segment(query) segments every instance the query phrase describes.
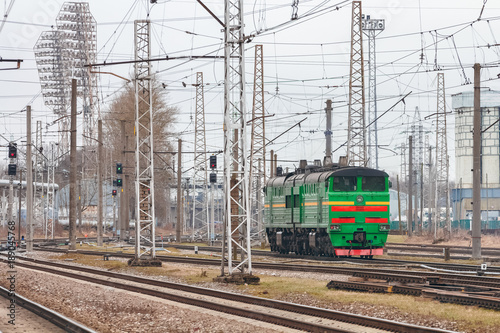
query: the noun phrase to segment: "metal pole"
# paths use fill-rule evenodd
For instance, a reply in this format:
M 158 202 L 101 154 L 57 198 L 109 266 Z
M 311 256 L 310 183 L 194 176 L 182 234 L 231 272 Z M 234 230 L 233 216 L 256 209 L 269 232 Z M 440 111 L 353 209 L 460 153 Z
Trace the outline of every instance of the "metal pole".
M 26 157 L 27 179 L 26 206 L 27 218 L 26 223 L 26 251 L 33 251 L 33 190 L 33 184 L 32 161 L 31 150 L 32 146 L 31 113 L 31 106 L 27 106 L 27 142 Z
M 113 196 L 113 225 L 115 233 L 118 228 L 116 218 L 116 198 L 117 197 Z
M 274 150 L 271 150 L 270 153 L 270 178 L 274 177 L 275 170 L 274 159 Z
M 215 231 L 214 224 L 215 226 L 215 221 L 214 214 L 215 216 L 214 207 L 214 188 L 216 185 L 216 183 L 212 183 L 210 187 L 211 187 L 211 215 L 210 220 L 211 222 L 210 239 L 211 240 L 210 245 L 212 245 L 213 247 L 215 236 Z
M 472 258 L 477 259 L 481 258 L 481 155 L 480 157 L 481 149 L 481 119 L 480 96 L 480 72 L 481 66 L 477 62 L 474 66 L 474 103 L 473 126 L 473 209 L 472 232 Z
M 70 244 L 69 248 L 72 250 L 76 250 L 76 204 L 77 206 L 76 197 L 77 162 L 76 160 L 77 146 L 76 137 L 77 131 L 76 126 L 77 102 L 76 104 L 77 90 L 77 83 L 76 79 L 72 79 L 71 113 L 71 126 L 70 137 L 71 137 L 70 152 L 70 201 L 69 232 Z M 28 207 L 31 205 L 28 203 Z
M 196 181 L 194 176 L 193 178 L 193 183 L 192 202 L 191 210 L 192 214 L 191 216 L 192 218 L 192 242 L 194 242 L 195 237 L 195 224 L 196 206 Z
M 256 196 L 257 206 L 256 204 L 257 212 L 257 223 L 258 237 L 257 237 L 261 243 L 264 239 L 263 220 L 263 206 L 261 201 L 262 199 L 262 186 L 261 181 L 262 177 L 259 176 L 257 179 L 257 191 Z M 262 170 L 261 167 L 261 161 L 259 158 L 258 163 L 258 170 Z
M 275 171 L 274 169 L 274 174 L 276 177 L 277 169 L 277 154 L 275 154 L 274 157 L 274 165 Z
M 22 197 L 22 170 L 19 170 L 20 178 L 19 177 L 18 192 L 18 198 L 19 202 L 18 213 L 18 221 L 19 225 L 18 230 L 18 242 L 20 242 L 21 238 L 21 215 Z
M 399 179 L 399 175 L 397 175 L 397 183 L 398 201 L 398 206 L 399 224 L 399 230 L 401 235 L 403 235 L 403 231 L 401 217 L 401 205 L 400 192 Z
M 77 180 L 77 188 L 78 192 L 77 205 L 77 212 L 78 226 L 78 230 L 81 234 L 82 230 L 82 204 L 82 180 L 81 178 Z M 83 178 L 83 171 L 80 173 Z M 75 239 L 76 237 L 76 232 L 75 234 Z
M 432 166 L 432 149 L 429 145 L 429 173 L 428 177 L 429 181 L 429 188 L 428 209 L 428 226 L 429 230 L 433 235 L 434 233 L 434 229 L 435 229 L 432 223 L 432 211 L 433 211 L 432 207 L 435 203 L 432 199 L 432 192 L 433 194 L 432 187 L 434 183 L 432 179 L 432 171 L 433 173 Z
M 417 231 L 420 236 L 422 233 L 423 226 L 423 222 L 424 196 L 423 189 L 424 191 L 423 182 L 424 169 L 424 165 L 425 164 L 421 163 L 420 182 L 420 218 Z
M 176 232 L 176 242 L 180 243 L 181 241 L 181 230 L 182 222 L 181 215 L 182 197 L 181 178 L 182 174 L 181 170 L 182 166 L 182 140 L 178 138 L 178 156 L 177 179 L 177 209 Z
M 102 190 L 103 180 L 102 164 L 101 161 L 103 160 L 102 145 L 102 121 L 100 118 L 98 121 L 98 161 L 97 165 L 98 181 L 98 205 L 97 228 L 97 246 L 103 246 L 103 188 Z
M 12 226 L 10 224 L 10 223 L 14 223 L 13 216 L 13 199 L 14 194 L 13 189 L 13 180 L 14 176 L 10 174 L 9 179 L 9 189 L 8 202 L 8 206 L 7 210 L 8 210 L 7 214 L 8 218 L 8 227 Z M 11 234 L 9 230 L 8 234 L 14 236 L 11 238 L 15 239 L 14 234 Z
M 332 164 L 332 150 L 331 146 L 332 138 L 331 121 L 332 111 L 332 101 L 333 100 L 329 99 L 326 101 L 326 105 L 327 105 L 325 109 L 326 113 L 326 129 L 325 133 L 326 141 L 326 148 L 324 162 L 324 166 Z
M 127 193 L 126 188 L 129 184 L 125 176 L 125 184 L 122 183 L 122 187 L 118 188 L 119 194 L 119 203 L 120 201 L 118 217 L 119 235 L 119 240 L 126 240 L 126 232 L 128 223 L 128 219 L 126 216 L 126 210 L 128 213 L 128 202 L 125 193 Z M 121 120 L 120 127 L 121 131 L 120 133 L 122 146 L 121 159 L 122 163 L 125 163 L 126 166 L 131 166 L 125 162 L 126 160 L 125 152 L 127 147 L 126 143 L 125 120 Z M 124 176 L 126 168 L 123 168 L 123 172 Z M 124 192 L 121 191 L 124 190 Z
M 407 217 L 408 215 L 407 227 L 408 231 L 408 235 L 411 237 L 413 234 L 413 178 L 413 162 L 412 164 L 413 156 L 413 137 L 409 135 L 409 177 L 407 205 L 408 210 Z
M 488 208 L 489 202 L 489 196 L 488 192 L 489 190 L 488 179 L 488 175 L 487 173 L 485 174 L 486 180 L 486 224 L 485 228 L 488 229 L 489 217 L 489 206 Z

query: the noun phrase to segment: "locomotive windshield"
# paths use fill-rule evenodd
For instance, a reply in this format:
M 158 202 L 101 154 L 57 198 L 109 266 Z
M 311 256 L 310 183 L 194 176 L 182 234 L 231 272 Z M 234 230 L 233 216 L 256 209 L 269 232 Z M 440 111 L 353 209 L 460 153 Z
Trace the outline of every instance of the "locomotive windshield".
M 356 191 L 356 177 L 354 176 L 337 176 L 339 177 L 334 177 L 333 182 L 333 191 L 339 192 L 352 191 Z
M 385 177 L 377 176 L 366 176 L 362 178 L 362 190 L 365 191 L 370 191 L 381 192 L 386 191 Z

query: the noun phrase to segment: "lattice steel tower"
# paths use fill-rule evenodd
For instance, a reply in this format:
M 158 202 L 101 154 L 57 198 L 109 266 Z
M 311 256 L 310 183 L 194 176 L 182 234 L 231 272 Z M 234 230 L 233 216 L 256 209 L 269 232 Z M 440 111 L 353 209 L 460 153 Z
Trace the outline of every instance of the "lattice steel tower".
M 249 169 L 247 163 L 248 151 L 246 143 L 247 139 L 245 93 L 244 41 L 243 0 L 225 0 L 224 40 L 225 44 L 224 107 L 224 183 L 225 211 L 224 220 L 226 226 L 227 248 L 227 258 L 223 255 L 222 260 L 227 259 L 228 271 L 230 275 L 238 271 L 252 273 L 250 238 L 249 182 Z M 237 254 L 237 249 L 241 254 L 241 259 L 238 263 L 233 260 L 233 254 Z
M 413 151 L 412 162 L 413 170 L 411 170 L 413 177 L 413 194 L 415 198 L 415 212 L 416 232 L 421 232 L 420 227 L 417 222 L 420 202 L 420 199 L 423 194 L 421 190 L 421 186 L 422 178 L 423 177 L 421 168 L 423 161 L 424 156 L 423 135 L 423 126 L 421 120 L 419 109 L 416 106 L 413 121 L 411 128 L 411 134 L 413 138 Z
M 46 164 L 44 159 L 42 143 L 42 121 L 36 121 L 35 144 L 33 155 L 34 155 L 33 180 L 33 220 L 38 227 L 41 227 L 43 234 L 46 230 L 46 227 L 44 217 L 44 186 L 43 172 Z
M 136 228 L 135 259 L 133 265 L 145 260 L 155 260 L 155 216 L 154 165 L 153 155 L 154 149 L 153 140 L 152 75 L 151 63 L 149 61 L 151 51 L 150 40 L 151 25 L 149 20 L 135 20 L 134 25 L 135 57 L 134 74 L 135 96 L 135 188 L 136 212 Z
M 263 45 L 255 45 L 255 52 L 254 74 L 253 97 L 251 141 L 250 168 L 251 198 L 252 217 L 257 217 L 252 219 L 253 224 L 257 229 L 257 238 L 261 240 L 265 238 L 263 224 L 263 211 L 264 205 L 262 193 L 262 189 L 266 180 L 266 167 L 265 132 L 264 85 L 263 50 Z
M 436 163 L 436 189 L 435 208 L 436 206 L 435 215 L 435 221 L 436 231 L 439 227 L 440 213 L 441 206 L 440 201 L 441 198 L 446 198 L 446 223 L 450 224 L 450 211 L 448 203 L 448 175 L 449 175 L 447 159 L 448 158 L 447 141 L 446 116 L 445 87 L 444 73 L 438 73 L 437 78 L 437 106 L 436 129 L 436 153 L 435 157 Z
M 196 104 L 195 127 L 194 165 L 193 172 L 193 241 L 194 239 L 194 233 L 196 228 L 207 227 L 207 240 L 210 234 L 207 210 L 207 197 L 208 193 L 207 188 L 207 167 L 205 125 L 204 98 L 203 72 L 196 72 Z M 197 195 L 198 189 L 202 189 L 203 199 L 201 203 L 202 207 L 199 212 L 196 211 Z
M 376 62 L 375 41 L 375 37 L 385 29 L 385 19 L 371 19 L 368 14 L 365 19 L 363 14 L 362 28 L 364 33 L 368 38 L 368 71 L 369 75 L 368 80 L 368 102 L 367 123 L 371 124 L 368 128 L 368 142 L 367 144 L 368 164 L 372 167 L 379 169 L 378 158 L 378 149 L 377 108 L 376 83 Z
M 46 226 L 45 239 L 54 239 L 54 222 L 56 214 L 55 213 L 55 202 L 56 198 L 55 183 L 55 172 L 56 158 L 55 143 L 51 141 L 50 146 L 50 154 L 48 166 L 48 174 L 47 187 L 46 196 L 47 194 L 46 207 L 47 212 L 46 215 Z
M 362 37 L 362 20 L 361 1 L 353 1 L 352 6 L 351 52 L 349 90 L 349 101 L 347 154 L 348 162 L 349 166 L 366 166 L 367 162 L 366 145 L 365 107 L 364 76 L 363 50 Z

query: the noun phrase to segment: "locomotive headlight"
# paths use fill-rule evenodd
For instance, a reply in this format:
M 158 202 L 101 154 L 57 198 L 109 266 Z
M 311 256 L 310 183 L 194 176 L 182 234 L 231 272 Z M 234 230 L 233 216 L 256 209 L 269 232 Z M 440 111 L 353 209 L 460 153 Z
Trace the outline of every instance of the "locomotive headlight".
M 379 231 L 389 231 L 390 229 L 390 225 L 388 224 L 380 224 L 379 227 Z
M 363 196 L 362 195 L 358 195 L 356 199 L 356 200 L 358 203 L 362 203 L 364 200 Z
M 330 230 L 335 231 L 339 231 L 340 229 L 340 225 L 336 224 L 334 224 L 330 226 Z

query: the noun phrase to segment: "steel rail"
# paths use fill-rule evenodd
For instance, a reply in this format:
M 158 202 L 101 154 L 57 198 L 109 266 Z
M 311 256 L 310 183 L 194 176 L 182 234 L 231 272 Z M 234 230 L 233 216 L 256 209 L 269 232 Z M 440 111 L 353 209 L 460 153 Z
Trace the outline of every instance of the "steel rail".
M 20 306 L 40 317 L 43 318 L 57 326 L 63 329 L 67 332 L 76 333 L 97 333 L 97 332 L 73 320 L 68 318 L 61 314 L 35 302 L 28 299 L 18 294 L 14 295 L 16 305 Z M 9 292 L 10 291 L 0 285 L 0 296 L 10 299 L 11 297 Z
M 415 325 L 377 318 L 369 317 L 332 310 L 319 308 L 263 298 L 232 293 L 182 284 L 162 281 L 136 276 L 93 269 L 88 267 L 75 266 L 26 258 L 16 257 L 18 259 L 31 261 L 44 266 L 33 265 L 18 261 L 15 265 L 91 282 L 112 287 L 140 293 L 200 307 L 207 308 L 248 318 L 312 332 L 348 332 L 343 330 L 309 322 L 305 322 L 251 310 L 236 308 L 218 303 L 209 301 L 171 294 L 147 288 L 125 284 L 55 269 L 46 266 L 50 266 L 135 282 L 160 287 L 184 291 L 229 300 L 291 312 L 369 327 L 388 330 L 394 332 L 422 333 L 441 332 L 452 332 L 445 330 Z M 4 263 L 6 259 L 1 258 Z
M 460 283 L 475 285 L 474 284 L 485 286 L 500 288 L 500 279 L 492 277 L 467 275 L 462 275 L 446 273 L 428 272 L 420 271 L 394 270 L 352 267 L 337 267 L 313 265 L 286 264 L 280 263 L 272 263 L 254 262 L 253 267 L 257 269 L 280 270 L 285 270 L 333 274 L 341 274 L 345 275 L 364 274 L 363 277 L 381 279 L 381 274 L 385 276 L 401 275 L 399 279 L 394 276 L 391 279 L 403 282 L 414 276 L 426 277 L 428 279 L 446 279 L 450 281 L 457 280 L 465 280 Z M 162 261 L 169 262 L 184 263 L 198 265 L 203 265 L 220 266 L 220 259 L 208 259 L 157 255 L 157 258 Z M 134 254 L 111 252 L 107 252 L 84 250 L 76 250 L 79 254 L 99 256 L 110 256 L 129 258 L 134 257 Z M 38 248 L 37 251 L 68 253 L 67 249 L 54 249 Z
M 334 289 L 354 290 L 377 293 L 394 293 L 418 296 L 430 297 L 441 302 L 478 306 L 496 310 L 500 310 L 500 298 L 491 296 L 459 294 L 455 292 L 449 292 L 445 290 L 437 290 L 432 285 L 408 286 L 393 286 L 385 284 L 365 282 L 330 281 L 327 286 L 329 289 Z
M 456 264 L 444 263 L 428 262 L 378 258 L 374 259 L 365 259 L 353 257 L 344 258 L 342 257 L 338 258 L 332 257 L 299 255 L 291 254 L 280 254 L 268 251 L 258 250 L 252 250 L 252 254 L 255 256 L 264 256 L 282 258 L 292 258 L 322 261 L 343 261 L 348 260 L 354 263 L 388 264 L 396 265 L 394 264 L 404 265 L 406 264 L 435 266 L 436 268 L 440 268 L 454 270 L 477 270 L 480 265 Z M 168 247 L 171 247 L 179 249 L 191 250 L 195 249 L 193 245 L 186 245 L 168 244 Z M 198 246 L 198 251 L 205 251 L 220 252 L 220 247 Z M 493 272 L 500 272 L 500 266 L 491 266 L 487 269 Z M 430 257 L 443 258 L 443 255 L 429 256 Z M 393 253 L 389 255 L 394 255 L 409 256 L 406 254 L 395 254 Z M 456 259 L 465 259 L 463 256 Z M 451 258 L 455 260 L 455 257 Z

